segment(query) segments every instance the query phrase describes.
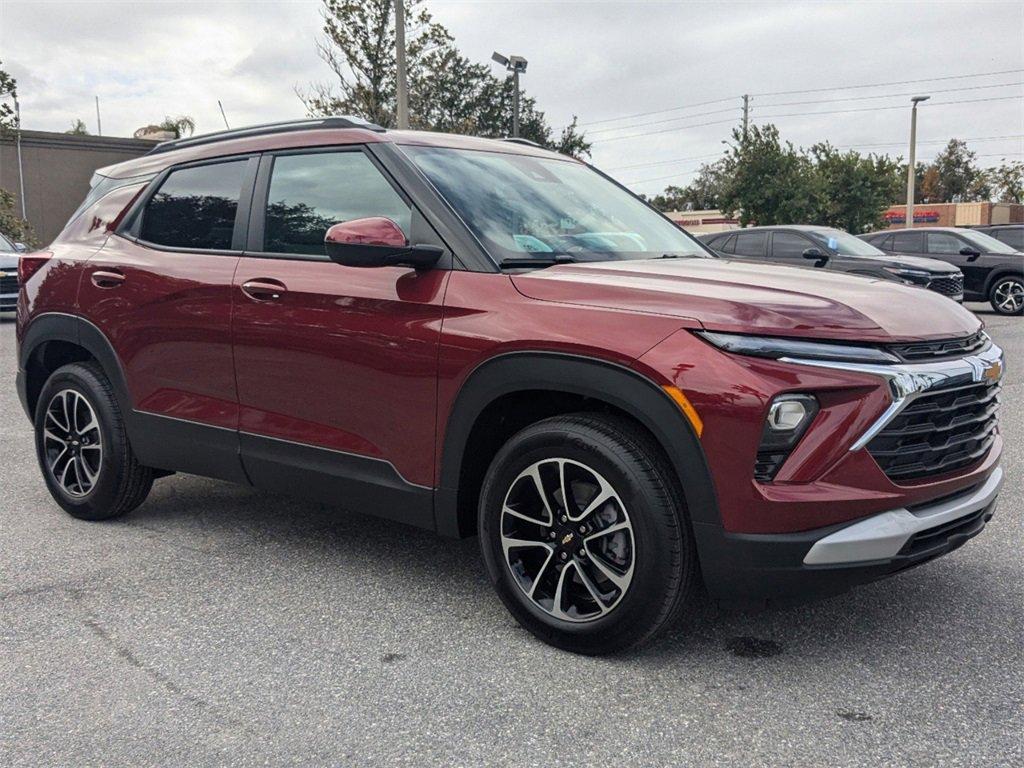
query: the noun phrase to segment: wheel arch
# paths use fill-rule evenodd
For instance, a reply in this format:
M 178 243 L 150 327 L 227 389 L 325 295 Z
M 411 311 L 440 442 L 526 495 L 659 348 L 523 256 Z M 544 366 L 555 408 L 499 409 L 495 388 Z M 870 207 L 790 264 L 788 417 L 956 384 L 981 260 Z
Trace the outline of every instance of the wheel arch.
M 494 456 L 473 451 L 481 432 L 492 425 L 487 419 L 497 405 L 507 405 L 514 409 L 543 396 L 546 400 L 541 408 L 531 406 L 530 413 L 544 417 L 579 409 L 579 402 L 590 403 L 592 410 L 610 410 L 631 417 L 647 430 L 659 444 L 679 480 L 692 521 L 721 525 L 708 464 L 698 438 L 674 401 L 654 382 L 636 371 L 616 363 L 564 353 L 534 352 L 511 352 L 494 357 L 476 367 L 462 386 L 446 422 L 442 447 L 440 480 L 435 496 L 435 526 L 445 536 L 463 537 L 475 534 L 479 482 L 468 469 L 478 473 L 482 464 L 484 472 Z M 539 418 L 528 418 L 521 424 L 511 423 L 512 433 Z
M 68 363 L 93 360 L 100 366 L 110 382 L 123 413 L 131 413 L 131 402 L 121 364 L 111 344 L 101 330 L 85 319 L 71 315 L 56 313 L 47 313 L 34 318 L 26 329 L 22 340 L 19 357 L 19 368 L 25 372 L 25 387 L 24 404 L 29 417 L 33 418 L 38 397 L 43 385 L 54 369 Z
M 998 280 L 1004 277 L 1013 277 L 1024 278 L 1024 271 L 1011 265 L 1003 265 L 994 268 L 990 273 L 986 279 L 984 290 L 986 301 L 989 298 L 992 288 Z

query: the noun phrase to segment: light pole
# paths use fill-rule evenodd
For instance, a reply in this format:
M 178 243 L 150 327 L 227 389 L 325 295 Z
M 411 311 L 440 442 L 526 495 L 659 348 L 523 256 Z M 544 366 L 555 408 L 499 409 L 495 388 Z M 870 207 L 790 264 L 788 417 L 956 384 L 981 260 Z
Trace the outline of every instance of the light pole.
M 404 0 L 394 0 L 396 29 L 396 67 L 397 71 L 396 84 L 396 121 L 398 129 L 409 129 L 407 70 L 406 57 Z
M 19 183 L 19 194 L 22 212 L 22 219 L 27 220 L 22 158 L 21 141 L 20 105 L 15 91 L 9 91 L 4 93 L 0 93 L 0 98 L 9 96 L 13 99 L 15 114 L 16 142 L 16 148 L 18 165 Z
M 931 96 L 912 96 L 912 109 L 910 135 L 909 156 L 907 183 L 907 196 L 905 220 L 906 227 L 914 227 L 914 208 L 916 165 L 916 134 L 917 108 L 919 103 L 928 100 Z
M 520 101 L 520 91 L 519 82 L 520 74 L 525 73 L 528 63 L 526 59 L 520 56 L 511 56 L 507 57 L 495 51 L 492 55 L 492 60 L 505 67 L 507 71 L 512 73 L 514 90 L 513 97 L 513 118 L 512 137 L 519 137 Z

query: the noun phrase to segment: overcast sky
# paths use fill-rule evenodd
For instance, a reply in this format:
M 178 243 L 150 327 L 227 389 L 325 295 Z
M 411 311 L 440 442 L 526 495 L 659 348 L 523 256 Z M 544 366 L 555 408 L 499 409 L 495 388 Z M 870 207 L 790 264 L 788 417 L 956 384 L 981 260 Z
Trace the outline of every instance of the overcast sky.
M 837 146 L 905 154 L 911 91 L 933 94 L 919 118 L 919 158 L 930 159 L 950 137 L 967 138 L 984 165 L 1024 156 L 1024 2 L 807 3 L 563 2 L 426 0 L 436 19 L 450 29 L 464 54 L 486 62 L 493 50 L 525 56 L 531 62 L 523 84 L 557 128 L 577 114 L 594 141 L 593 160 L 638 191 L 650 193 L 689 179 L 692 170 L 721 151 L 721 143 L 739 119 L 742 93 L 752 94 L 752 119 L 758 123 L 772 114 L 784 137 L 801 146 L 827 139 Z M 95 94 L 100 98 L 104 134 L 128 136 L 135 128 L 168 115 L 191 114 L 200 133 L 223 128 L 216 101 L 221 98 L 232 126 L 303 116 L 294 88 L 331 75 L 313 49 L 322 24 L 318 0 L 287 2 L 185 2 L 64 2 L 0 0 L 0 60 L 18 81 L 25 128 L 65 131 L 77 117 L 96 131 Z M 822 90 L 878 84 L 869 88 Z

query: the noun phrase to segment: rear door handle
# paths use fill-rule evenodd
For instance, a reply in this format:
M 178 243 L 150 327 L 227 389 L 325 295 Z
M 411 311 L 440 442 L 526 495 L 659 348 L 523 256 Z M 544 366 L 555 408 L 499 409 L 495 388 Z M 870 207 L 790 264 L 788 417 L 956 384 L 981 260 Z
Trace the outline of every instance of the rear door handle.
M 257 278 L 245 282 L 241 286 L 241 290 L 251 299 L 262 302 L 279 300 L 287 290 L 286 286 L 282 282 L 268 278 Z
M 91 281 L 96 287 L 107 289 L 117 287 L 126 281 L 126 276 L 119 270 L 112 269 L 108 270 L 97 270 L 91 273 Z

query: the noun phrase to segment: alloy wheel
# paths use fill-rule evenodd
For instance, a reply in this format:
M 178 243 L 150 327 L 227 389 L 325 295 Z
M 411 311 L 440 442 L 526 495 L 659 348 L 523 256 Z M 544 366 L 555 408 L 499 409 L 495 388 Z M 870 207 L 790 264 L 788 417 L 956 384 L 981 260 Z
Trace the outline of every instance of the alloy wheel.
M 997 309 L 1006 314 L 1015 314 L 1024 309 L 1024 281 L 1009 279 L 999 283 L 993 292 L 993 301 Z
M 99 476 L 103 458 L 102 439 L 99 422 L 92 406 L 83 395 L 72 389 L 64 389 L 55 394 L 48 404 L 43 425 L 43 446 L 47 470 L 53 479 L 67 495 L 76 498 L 84 497 L 94 488 Z
M 519 474 L 506 493 L 501 516 L 501 541 L 505 562 L 519 588 L 534 605 L 557 619 L 573 622 L 591 621 L 606 615 L 622 600 L 632 580 L 636 553 L 635 536 L 626 507 L 612 485 L 595 469 L 568 458 L 550 458 L 534 463 Z

